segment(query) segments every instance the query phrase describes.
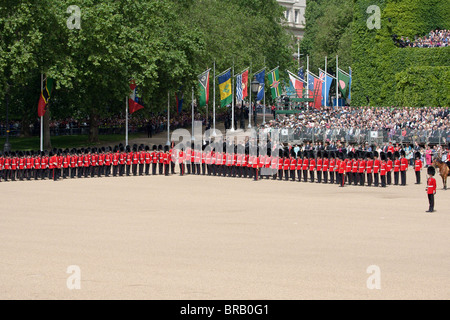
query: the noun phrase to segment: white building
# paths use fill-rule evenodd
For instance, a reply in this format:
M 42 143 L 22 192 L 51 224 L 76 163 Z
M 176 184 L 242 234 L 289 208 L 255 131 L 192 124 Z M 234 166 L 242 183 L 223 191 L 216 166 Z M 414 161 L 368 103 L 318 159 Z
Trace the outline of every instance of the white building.
M 305 28 L 305 18 L 304 18 L 306 7 L 306 0 L 277 0 L 279 4 L 286 8 L 285 15 L 286 23 L 290 30 L 297 39 L 301 39 L 303 36 Z

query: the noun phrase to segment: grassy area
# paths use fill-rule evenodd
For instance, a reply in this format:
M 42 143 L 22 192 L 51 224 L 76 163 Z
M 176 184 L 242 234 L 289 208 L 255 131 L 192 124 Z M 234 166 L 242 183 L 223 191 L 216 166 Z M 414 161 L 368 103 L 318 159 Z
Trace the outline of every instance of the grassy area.
M 99 143 L 88 143 L 88 135 L 73 135 L 71 136 L 52 136 L 51 139 L 52 147 L 58 149 L 87 147 L 109 145 L 112 147 L 117 144 L 126 142 L 124 135 L 99 135 Z M 16 151 L 40 150 L 40 141 L 39 137 L 22 138 L 14 137 L 10 137 L 11 150 Z M 139 134 L 129 134 L 129 140 L 145 137 L 147 135 Z M 0 140 L 0 149 L 2 150 L 6 140 L 3 136 Z

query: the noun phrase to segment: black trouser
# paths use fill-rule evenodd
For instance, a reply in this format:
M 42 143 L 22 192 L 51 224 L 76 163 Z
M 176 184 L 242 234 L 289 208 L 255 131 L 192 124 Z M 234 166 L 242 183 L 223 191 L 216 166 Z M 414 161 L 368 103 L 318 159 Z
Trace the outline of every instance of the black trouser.
M 151 164 L 147 163 L 145 165 L 145 175 L 149 175 L 150 165 Z
M 113 165 L 113 176 L 116 177 L 118 173 L 118 166 L 117 165 Z
M 351 185 L 352 183 L 352 172 L 348 172 L 346 173 L 348 184 Z
M 289 179 L 289 170 L 284 170 L 285 181 L 288 181 Z
M 133 176 L 136 176 L 137 174 L 137 166 L 139 165 L 135 164 L 130 165 L 132 166 L 132 172 Z
M 353 178 L 353 182 L 355 186 L 359 183 L 359 174 L 356 172 L 352 172 Z
M 139 176 L 142 176 L 144 171 L 144 164 L 139 164 Z
M 301 170 L 297 170 L 297 177 L 299 182 L 301 182 L 302 175 L 302 171 Z
M 199 175 L 201 174 L 200 169 L 200 163 L 197 163 L 195 164 L 196 168 L 196 174 Z
M 365 184 L 365 176 L 364 172 L 360 173 L 359 174 L 359 180 L 360 186 L 364 186 Z
M 91 177 L 93 178 L 97 173 L 99 167 L 95 166 L 94 166 L 92 167 L 91 168 Z
M 406 186 L 406 170 L 402 171 L 401 170 L 400 176 L 401 174 L 401 184 L 402 186 Z
M 216 172 L 217 168 L 216 170 L 216 164 L 211 164 L 211 174 L 214 176 L 216 176 Z
M 314 171 L 310 170 L 310 182 L 314 182 L 315 180 L 314 175 Z
M 158 170 L 159 168 L 159 175 L 163 175 L 164 174 L 163 170 L 164 172 L 164 165 L 163 163 L 159 163 Z
M 390 170 L 388 173 L 387 171 L 386 177 L 387 185 L 391 185 L 392 184 L 392 180 L 391 173 Z
M 180 175 L 183 176 L 184 174 L 185 169 L 184 166 L 185 166 L 184 163 L 180 163 L 179 165 L 180 171 Z
M 290 170 L 290 176 L 292 181 L 295 181 L 295 170 Z
M 334 171 L 331 171 L 330 174 L 330 183 L 333 184 L 334 184 L 335 181 L 333 180 L 335 180 L 334 177 L 335 176 Z
M 111 165 L 106 165 L 105 168 L 105 176 L 108 177 L 109 177 L 109 176 L 111 173 Z
M 278 179 L 281 180 L 282 180 L 283 176 L 283 170 L 282 169 L 278 169 Z
M 324 171 L 323 173 L 324 179 L 324 183 L 328 183 L 328 171 Z
M 258 180 L 258 176 L 259 172 L 258 173 L 259 169 L 257 168 L 252 168 L 252 170 L 254 174 L 254 180 L 256 181 Z
M 374 173 L 374 186 L 377 187 L 378 187 L 379 183 L 379 173 Z
M 317 179 L 318 181 L 316 182 L 321 183 L 322 179 L 322 171 L 317 171 Z
M 381 187 L 386 187 L 386 175 L 381 175 Z
M 304 182 L 307 182 L 308 175 L 307 171 L 308 172 L 307 170 L 303 170 L 303 178 Z
M 196 173 L 196 165 L 193 161 L 191 164 L 191 172 L 194 176 Z
M 186 163 L 187 174 L 191 174 L 191 165 L 189 161 L 188 163 Z
M 165 163 L 164 166 L 164 173 L 167 177 L 170 173 L 169 171 L 170 169 L 170 165 L 169 163 Z
M 429 211 L 434 211 L 434 194 L 428 194 L 429 206 Z
M 129 176 L 131 172 L 131 165 L 128 165 L 127 163 L 126 168 L 126 176 Z
M 86 179 L 89 175 L 90 173 L 90 170 L 93 168 L 89 167 L 84 167 L 84 175 Z
M 420 171 L 415 171 L 416 179 L 416 183 L 419 184 L 421 183 L 420 175 Z
M 175 174 L 175 164 L 172 160 L 170 163 L 171 170 L 171 174 Z
M 157 163 L 152 163 L 152 175 L 156 175 Z
M 373 178 L 372 173 L 367 173 L 367 180 L 368 186 L 371 186 L 372 184 Z
M 398 185 L 399 181 L 399 172 L 394 172 L 394 185 Z
M 345 173 L 339 173 L 340 179 L 340 186 L 342 186 L 342 188 L 345 184 Z

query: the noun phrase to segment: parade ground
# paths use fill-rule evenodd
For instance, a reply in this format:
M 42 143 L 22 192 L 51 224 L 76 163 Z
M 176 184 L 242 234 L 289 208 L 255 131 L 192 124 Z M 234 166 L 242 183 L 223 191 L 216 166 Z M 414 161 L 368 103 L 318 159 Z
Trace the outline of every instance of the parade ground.
M 449 299 L 450 259 L 448 244 L 450 239 L 450 191 L 442 191 L 442 181 L 437 177 L 436 213 L 424 213 L 428 206 L 424 183 L 415 186 L 413 170 L 408 171 L 408 186 L 390 186 L 386 188 L 351 186 L 343 188 L 328 184 L 263 180 L 257 182 L 247 179 L 201 176 L 156 176 L 76 179 L 60 181 L 1 182 L 0 189 L 3 199 L 0 218 L 0 299 L 9 299 L 296 299 Z M 421 181 L 426 181 L 424 169 Z

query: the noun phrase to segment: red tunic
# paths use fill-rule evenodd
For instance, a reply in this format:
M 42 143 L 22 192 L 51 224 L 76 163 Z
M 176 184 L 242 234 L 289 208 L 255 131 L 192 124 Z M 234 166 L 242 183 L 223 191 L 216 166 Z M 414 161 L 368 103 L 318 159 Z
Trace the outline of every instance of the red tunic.
M 423 165 L 421 160 L 419 159 L 415 161 L 415 171 L 420 171 L 422 169 L 422 165 Z
M 432 177 L 427 179 L 427 194 L 434 194 L 436 191 L 436 180 Z
M 373 160 L 368 160 L 366 164 L 366 172 L 369 174 L 371 174 L 373 170 Z

